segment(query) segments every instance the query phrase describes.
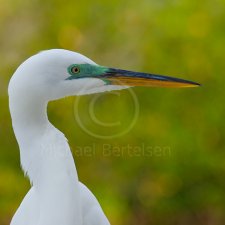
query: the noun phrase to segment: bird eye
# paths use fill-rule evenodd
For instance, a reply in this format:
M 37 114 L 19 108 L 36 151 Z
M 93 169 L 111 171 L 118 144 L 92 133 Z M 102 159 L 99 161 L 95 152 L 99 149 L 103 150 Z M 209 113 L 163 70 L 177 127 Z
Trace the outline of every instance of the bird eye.
M 76 74 L 80 72 L 80 68 L 76 66 L 75 66 L 71 68 L 71 72 L 74 74 Z

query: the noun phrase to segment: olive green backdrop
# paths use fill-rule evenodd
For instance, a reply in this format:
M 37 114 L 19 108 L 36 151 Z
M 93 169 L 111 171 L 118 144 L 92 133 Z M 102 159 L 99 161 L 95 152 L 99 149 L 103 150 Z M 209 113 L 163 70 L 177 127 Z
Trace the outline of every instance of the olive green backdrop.
M 49 119 L 68 137 L 75 159 L 80 180 L 90 188 L 98 199 L 112 224 L 117 225 L 177 225 L 201 225 L 225 225 L 225 126 L 224 122 L 225 108 L 224 100 L 225 92 L 225 56 L 225 0 L 204 1 L 174 0 L 124 0 L 67 1 L 51 0 L 0 0 L 0 177 L 0 225 L 7 225 L 29 188 L 29 183 L 20 169 L 19 152 L 12 128 L 8 107 L 7 87 L 11 76 L 20 63 L 28 57 L 44 49 L 63 48 L 79 52 L 89 57 L 101 65 L 162 74 L 172 75 L 202 83 L 203 87 L 188 89 L 134 88 L 132 93 L 126 90 L 114 94 L 96 95 L 79 98 L 73 97 L 49 103 Z

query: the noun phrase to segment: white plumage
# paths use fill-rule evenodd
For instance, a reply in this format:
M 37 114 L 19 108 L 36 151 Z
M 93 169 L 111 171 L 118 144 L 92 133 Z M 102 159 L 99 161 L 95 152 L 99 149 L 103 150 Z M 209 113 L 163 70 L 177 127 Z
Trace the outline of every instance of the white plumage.
M 47 102 L 70 95 L 81 94 L 83 85 L 87 85 L 89 92 L 95 92 L 99 86 L 99 92 L 105 83 L 100 80 L 88 78 L 74 81 L 67 81 L 67 67 L 73 63 L 84 63 L 95 64 L 91 60 L 77 53 L 64 50 L 48 50 L 40 53 L 30 58 L 19 67 L 11 79 L 9 87 L 9 99 L 10 109 L 14 131 L 19 145 L 21 162 L 23 169 L 28 176 L 32 184 L 31 188 L 24 199 L 12 220 L 11 225 L 108 225 L 108 221 L 95 197 L 86 186 L 79 182 L 75 165 L 67 140 L 62 133 L 53 126 L 49 121 L 47 115 Z
M 12 220 L 11 225 L 108 225 L 109 223 L 94 195 L 90 192 L 86 186 L 79 182 L 75 165 L 68 143 L 64 135 L 49 122 L 47 115 L 47 105 L 49 101 L 73 95 L 89 94 L 106 91 L 117 90 L 134 86 L 188 87 L 194 87 L 200 85 L 196 83 L 176 78 L 159 75 L 149 74 L 104 67 L 98 65 L 83 55 L 71 51 L 55 49 L 42 52 L 30 58 L 20 65 L 9 82 L 9 101 L 11 117 L 15 135 L 19 145 L 20 151 L 21 164 L 24 171 L 28 176 L 32 184 L 31 188 L 18 209 Z

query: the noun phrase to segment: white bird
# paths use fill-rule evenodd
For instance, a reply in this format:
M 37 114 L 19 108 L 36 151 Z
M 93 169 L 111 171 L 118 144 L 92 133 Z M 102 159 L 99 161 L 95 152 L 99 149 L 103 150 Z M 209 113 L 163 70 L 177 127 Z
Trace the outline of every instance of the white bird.
M 95 197 L 88 188 L 79 181 L 75 165 L 67 140 L 64 135 L 49 122 L 47 115 L 47 102 L 62 98 L 66 96 L 89 94 L 126 88 L 130 86 L 152 86 L 189 87 L 198 86 L 198 84 L 193 82 L 165 76 L 134 72 L 100 66 L 81 54 L 61 49 L 54 49 L 41 52 L 31 57 L 21 64 L 14 74 L 10 81 L 9 88 L 9 104 L 13 127 L 20 150 L 20 157 L 22 168 L 29 178 L 32 186 L 16 212 L 11 222 L 11 225 L 108 225 L 109 222 Z

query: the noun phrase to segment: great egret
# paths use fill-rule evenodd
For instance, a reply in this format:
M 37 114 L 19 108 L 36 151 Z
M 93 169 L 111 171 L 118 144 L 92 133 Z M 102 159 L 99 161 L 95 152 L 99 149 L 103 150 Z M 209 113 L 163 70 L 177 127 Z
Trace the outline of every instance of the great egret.
M 20 148 L 20 158 L 22 167 L 24 171 L 28 176 L 31 182 L 32 186 L 19 207 L 12 220 L 10 225 L 105 225 L 109 224 L 108 220 L 104 214 L 96 198 L 89 190 L 86 186 L 79 182 L 75 165 L 67 140 L 64 135 L 49 122 L 47 115 L 47 105 L 49 101 L 59 99 L 67 96 L 89 94 L 126 88 L 130 86 L 150 86 L 173 87 L 191 87 L 198 86 L 197 83 L 180 79 L 165 76 L 135 72 L 111 68 L 100 66 L 81 54 L 61 49 L 54 49 L 41 52 L 31 57 L 21 64 L 14 74 L 10 81 L 9 88 L 9 102 L 10 110 L 14 132 Z

